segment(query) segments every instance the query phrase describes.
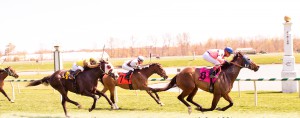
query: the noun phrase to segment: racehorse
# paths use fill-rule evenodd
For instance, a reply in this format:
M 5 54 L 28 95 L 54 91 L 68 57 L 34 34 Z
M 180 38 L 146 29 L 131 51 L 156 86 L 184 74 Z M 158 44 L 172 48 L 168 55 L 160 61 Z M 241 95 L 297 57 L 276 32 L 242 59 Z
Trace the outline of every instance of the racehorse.
M 107 96 L 98 90 L 97 89 L 98 82 L 98 78 L 100 78 L 105 74 L 109 73 L 113 70 L 113 66 L 109 63 L 102 61 L 99 63 L 99 67 L 95 68 L 85 68 L 85 70 L 77 75 L 74 83 L 74 79 L 69 79 L 65 77 L 64 76 L 67 71 L 65 70 L 59 70 L 55 72 L 51 75 L 44 77 L 43 79 L 34 81 L 28 84 L 27 86 L 36 86 L 43 83 L 48 84 L 49 84 L 60 93 L 62 97 L 62 102 L 61 102 L 66 117 L 69 117 L 67 113 L 66 106 L 66 101 L 71 103 L 75 105 L 79 108 L 81 108 L 80 104 L 70 99 L 69 99 L 67 95 L 68 91 L 86 96 L 92 97 L 94 100 L 93 104 L 89 110 L 90 113 L 95 107 L 97 99 L 99 98 L 95 95 L 104 96 L 108 102 L 111 106 L 112 108 L 112 103 Z
M 127 79 L 123 81 L 131 81 L 131 84 L 119 84 L 118 79 L 120 82 L 120 79 L 125 79 L 125 73 L 120 72 L 119 75 L 123 75 L 116 79 L 114 77 L 107 75 L 103 76 L 102 80 L 100 81 L 103 83 L 104 87 L 102 91 L 101 92 L 105 93 L 108 89 L 110 92 L 110 98 L 114 106 L 113 108 L 115 109 L 119 109 L 119 108 L 116 104 L 114 98 L 114 91 L 116 86 L 118 86 L 124 89 L 137 90 L 137 89 L 141 90 L 145 90 L 158 104 L 162 105 L 164 104 L 160 102 L 160 99 L 157 93 L 155 91 L 154 93 L 156 97 L 156 99 L 153 95 L 152 92 L 152 88 L 148 87 L 148 79 L 151 75 L 155 73 L 166 79 L 168 78 L 165 71 L 160 64 L 156 63 L 153 63 L 146 66 L 144 66 L 141 70 L 137 69 L 132 73 L 131 78 L 130 80 Z
M 217 110 L 224 111 L 233 106 L 233 102 L 228 93 L 232 90 L 233 84 L 242 68 L 247 68 L 256 72 L 259 68 L 260 67 L 253 62 L 246 56 L 239 52 L 237 52 L 231 61 L 222 65 L 221 68 L 221 72 L 219 73 L 218 78 L 215 82 L 213 88 L 214 86 L 213 93 L 213 98 L 211 106 L 211 108 L 202 108 L 202 106 L 197 103 L 193 101 L 193 98 L 197 92 L 199 88 L 205 91 L 209 92 L 209 88 L 210 84 L 207 82 L 201 81 L 199 80 L 200 76 L 204 76 L 205 74 L 200 73 L 200 68 L 196 68 L 196 69 L 189 67 L 188 67 L 184 69 L 174 77 L 168 85 L 167 87 L 163 88 L 154 88 L 153 92 L 154 91 L 157 92 L 161 91 L 165 91 L 171 88 L 176 84 L 178 87 L 182 89 L 182 93 L 178 96 L 178 99 L 188 107 L 188 113 L 190 114 L 192 111 L 191 107 L 184 99 L 187 95 L 187 101 L 188 101 L 196 106 L 197 106 L 197 110 L 204 111 L 211 111 L 215 109 L 221 97 L 223 97 L 226 101 L 230 102 L 228 103 L 230 104 L 222 108 L 217 108 Z M 207 77 L 210 74 L 206 74 Z
M 3 95 L 12 103 L 14 103 L 14 101 L 9 98 L 3 88 L 4 84 L 4 80 L 7 76 L 11 76 L 15 78 L 18 78 L 19 76 L 12 67 L 10 67 L 10 66 L 6 68 L 0 72 L 0 90 Z

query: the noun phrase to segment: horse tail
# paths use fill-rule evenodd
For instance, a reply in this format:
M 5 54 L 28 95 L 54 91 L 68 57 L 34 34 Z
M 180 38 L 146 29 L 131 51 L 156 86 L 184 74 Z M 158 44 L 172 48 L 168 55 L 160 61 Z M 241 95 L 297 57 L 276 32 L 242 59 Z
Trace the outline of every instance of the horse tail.
M 155 92 L 166 91 L 173 87 L 174 87 L 174 86 L 176 83 L 176 79 L 177 75 L 175 76 L 174 76 L 169 84 L 164 88 L 157 88 L 156 87 Z
M 31 86 L 35 86 L 39 85 L 43 83 L 46 85 L 49 85 L 49 80 L 51 76 L 48 76 L 44 77 L 44 78 L 40 80 L 36 80 L 29 83 L 26 87 Z

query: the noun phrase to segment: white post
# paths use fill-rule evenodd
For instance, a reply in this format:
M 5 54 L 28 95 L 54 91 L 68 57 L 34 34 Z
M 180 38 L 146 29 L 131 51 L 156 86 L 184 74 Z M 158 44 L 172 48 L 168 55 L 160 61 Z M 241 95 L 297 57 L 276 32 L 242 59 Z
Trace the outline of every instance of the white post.
M 115 96 L 114 94 L 115 99 L 115 103 L 119 102 L 118 101 L 117 88 L 118 87 L 115 87 L 114 92 Z
M 254 95 L 255 99 L 254 97 L 255 101 L 255 106 L 257 106 L 257 92 L 256 85 L 256 81 L 254 81 L 254 90 L 255 94 Z
M 12 99 L 14 102 L 15 98 L 15 94 L 13 82 L 11 81 L 10 83 L 12 87 Z
M 54 55 L 54 71 L 57 71 L 63 69 L 63 65 L 61 55 L 59 50 L 59 46 L 57 45 L 53 47 L 55 48 Z
M 18 93 L 21 93 L 19 85 L 19 83 L 17 83 Z
M 240 81 L 238 81 L 238 96 L 240 99 Z
M 54 72 L 58 71 L 59 70 L 63 69 L 63 65 L 60 50 L 59 52 L 59 47 L 60 46 L 56 45 L 53 47 L 55 48 L 54 55 Z M 55 91 L 53 88 L 53 93 Z M 61 98 L 62 100 L 62 95 Z
M 298 81 L 298 87 L 299 97 L 300 99 L 300 81 Z
M 285 23 L 283 23 L 284 27 L 284 52 L 283 63 L 283 67 L 281 75 L 282 78 L 295 78 L 296 76 L 296 72 L 294 67 L 295 63 L 295 58 L 293 55 L 293 41 L 292 32 L 291 28 L 292 24 L 290 21 L 291 19 L 287 16 L 285 16 L 284 19 L 285 19 Z M 282 84 L 282 92 L 284 93 L 288 93 L 297 92 L 297 82 L 293 81 L 283 81 Z

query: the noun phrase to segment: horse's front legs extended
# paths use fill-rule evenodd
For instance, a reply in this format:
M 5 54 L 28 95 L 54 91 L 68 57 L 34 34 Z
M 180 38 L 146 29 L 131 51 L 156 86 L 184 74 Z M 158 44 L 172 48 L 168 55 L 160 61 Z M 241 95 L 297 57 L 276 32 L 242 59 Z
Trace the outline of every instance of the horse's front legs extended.
M 14 101 L 10 99 L 2 87 L 1 86 L 0 90 L 3 95 L 12 103 L 14 103 Z
M 233 102 L 231 98 L 228 94 L 226 94 L 222 96 L 225 100 L 229 102 L 229 105 L 226 106 L 222 108 L 217 108 L 217 110 L 222 111 L 224 111 L 233 106 Z
M 162 106 L 165 104 L 161 103 L 159 97 L 157 93 L 155 91 L 154 94 L 156 95 L 156 99 L 154 95 L 153 97 L 153 94 L 150 92 L 152 91 L 147 91 L 146 89 L 146 92 L 158 103 L 156 104 L 160 104 Z
M 221 95 L 219 94 L 215 94 L 214 92 L 213 100 L 211 106 L 212 107 L 208 109 L 206 108 L 202 108 L 201 110 L 202 112 L 209 111 L 213 111 L 216 107 L 220 99 Z

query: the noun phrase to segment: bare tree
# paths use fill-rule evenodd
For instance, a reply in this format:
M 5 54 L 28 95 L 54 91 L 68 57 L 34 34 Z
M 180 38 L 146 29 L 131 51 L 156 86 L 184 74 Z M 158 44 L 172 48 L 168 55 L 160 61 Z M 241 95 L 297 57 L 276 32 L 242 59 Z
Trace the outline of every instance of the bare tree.
M 133 35 L 131 38 L 131 47 L 130 48 L 131 52 L 130 56 L 133 57 L 134 55 L 134 48 L 136 40 Z

